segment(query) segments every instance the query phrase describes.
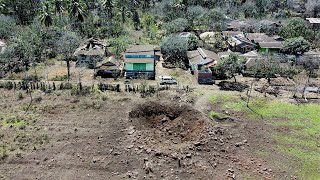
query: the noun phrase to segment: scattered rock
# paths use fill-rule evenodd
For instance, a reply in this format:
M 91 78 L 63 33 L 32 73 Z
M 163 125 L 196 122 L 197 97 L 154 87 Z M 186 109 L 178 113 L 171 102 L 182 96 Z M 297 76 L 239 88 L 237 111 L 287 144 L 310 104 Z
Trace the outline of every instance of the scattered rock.
M 268 169 L 267 168 L 263 168 L 263 171 L 267 171 Z
M 237 147 L 239 147 L 243 145 L 243 143 L 241 142 L 239 142 L 234 145 Z
M 134 127 L 135 128 L 134 126 L 130 126 L 128 130 L 128 135 L 132 135 L 135 131 Z

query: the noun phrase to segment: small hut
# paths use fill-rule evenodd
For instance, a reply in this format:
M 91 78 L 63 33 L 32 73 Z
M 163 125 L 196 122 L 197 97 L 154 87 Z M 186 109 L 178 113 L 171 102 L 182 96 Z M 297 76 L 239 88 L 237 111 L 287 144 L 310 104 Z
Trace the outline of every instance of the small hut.
M 98 62 L 102 61 L 104 57 L 105 57 L 108 55 L 107 48 L 107 43 L 106 43 L 101 40 L 94 38 L 90 38 L 81 44 L 76 50 L 74 54 L 77 58 L 76 67 L 82 67 L 95 68 L 97 63 Z
M 96 76 L 100 76 L 104 78 L 114 78 L 118 76 L 121 72 L 123 68 L 123 63 L 122 63 L 113 56 L 112 56 L 108 58 L 107 58 L 101 62 L 97 64 L 97 71 Z

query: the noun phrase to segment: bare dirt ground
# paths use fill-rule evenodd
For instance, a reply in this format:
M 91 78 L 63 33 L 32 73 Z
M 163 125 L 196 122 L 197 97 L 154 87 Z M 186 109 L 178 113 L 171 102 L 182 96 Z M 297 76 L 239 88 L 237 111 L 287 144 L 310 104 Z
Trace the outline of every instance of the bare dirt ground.
M 287 174 L 276 167 L 271 167 L 269 163 L 253 153 L 257 148 L 270 146 L 271 142 L 264 133 L 269 128 L 267 124 L 263 124 L 242 119 L 239 114 L 231 114 L 231 118 L 224 122 L 207 119 L 208 110 L 224 111 L 208 103 L 208 94 L 196 95 L 173 91 L 165 91 L 160 94 L 161 99 L 151 98 L 142 99 L 135 95 L 122 93 L 118 94 L 107 93 L 85 97 L 77 97 L 64 94 L 47 94 L 35 93 L 34 97 L 41 99 L 33 105 L 29 114 L 34 115 L 36 120 L 32 123 L 26 123 L 26 128 L 18 129 L 14 126 L 1 125 L 0 128 L 4 138 L 10 139 L 18 134 L 23 134 L 27 137 L 23 149 L 13 149 L 7 151 L 7 156 L 0 161 L 0 179 L 141 179 L 286 179 Z M 17 100 L 17 94 L 11 91 L 0 90 L 1 114 L 18 113 L 25 117 L 22 107 L 26 106 L 30 100 L 26 97 L 21 100 Z M 48 141 L 38 144 L 34 143 L 31 139 L 41 137 L 45 133 Z M 16 141 L 8 141 L 7 145 L 17 144 Z

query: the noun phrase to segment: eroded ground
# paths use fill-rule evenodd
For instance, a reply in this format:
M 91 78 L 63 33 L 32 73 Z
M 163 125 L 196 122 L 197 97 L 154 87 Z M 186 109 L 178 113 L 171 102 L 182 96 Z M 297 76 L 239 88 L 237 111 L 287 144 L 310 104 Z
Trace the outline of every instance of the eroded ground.
M 98 93 L 85 97 L 70 96 L 67 92 L 58 91 L 51 94 L 33 93 L 34 102 L 27 113 L 25 111 L 28 106 L 30 99 L 26 94 L 21 95 L 12 91 L 0 90 L 1 140 L 1 149 L 0 178 L 5 179 L 128 179 L 132 178 L 143 179 L 295 179 L 299 173 L 290 170 L 291 162 L 288 158 L 274 149 L 275 139 L 269 135 L 276 130 L 285 131 L 286 126 L 282 128 L 272 126 L 269 122 L 248 119 L 244 112 L 230 110 L 223 102 L 212 96 L 216 91 L 194 92 L 190 93 L 171 91 L 160 92 L 160 97 L 140 98 L 138 94 L 114 93 Z M 287 164 L 287 169 L 283 168 L 283 164 Z

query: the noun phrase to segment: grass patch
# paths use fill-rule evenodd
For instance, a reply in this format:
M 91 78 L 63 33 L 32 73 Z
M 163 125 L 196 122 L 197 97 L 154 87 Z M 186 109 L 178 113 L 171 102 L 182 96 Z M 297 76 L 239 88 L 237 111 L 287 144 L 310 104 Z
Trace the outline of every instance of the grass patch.
M 58 77 L 58 75 L 50 79 L 50 81 L 67 81 L 68 80 L 68 76 L 66 75 L 59 75 Z
M 238 96 L 228 93 L 223 93 L 221 94 L 216 94 L 211 96 L 209 100 L 212 104 L 218 105 L 229 110 L 239 112 L 243 112 L 247 118 L 254 120 L 259 120 L 262 115 L 264 121 L 266 121 L 274 127 L 284 127 L 289 130 L 285 132 L 272 132 L 272 135 L 277 143 L 275 148 L 292 162 L 292 167 L 296 166 L 295 171 L 300 178 L 305 179 L 320 179 L 320 141 L 319 143 L 320 135 L 320 104 L 301 104 L 303 105 L 293 104 L 277 100 L 270 100 L 263 98 L 252 98 L 249 106 L 254 110 L 252 111 L 247 108 L 245 100 Z M 267 152 L 268 150 L 256 152 L 263 157 L 267 154 L 272 152 Z M 208 117 L 214 116 L 214 113 Z
M 211 95 L 209 101 L 214 104 L 221 104 L 221 103 L 225 105 L 229 103 L 229 102 L 234 100 L 238 101 L 239 99 L 238 97 L 234 96 L 230 93 L 220 93 L 222 94 L 217 94 Z
M 220 113 L 212 111 L 210 111 L 208 117 L 213 120 L 220 120 L 218 121 L 226 120 L 228 117 Z
M 178 73 L 175 69 L 174 71 L 170 73 L 170 76 L 177 78 L 181 77 L 180 76 L 179 71 Z
M 5 122 L 4 120 L 3 126 L 6 127 L 16 127 L 20 128 L 25 127 L 27 123 L 26 122 L 25 120 L 17 118 L 18 119 L 14 118 L 11 118 L 7 119 Z
M 298 176 L 302 179 L 308 180 L 312 180 L 319 179 L 320 177 L 320 158 L 319 151 L 312 151 L 300 148 L 300 147 L 293 145 L 289 146 L 285 145 L 278 145 L 277 149 L 282 153 L 287 155 L 291 157 L 295 164 L 298 164 L 297 172 Z
M 8 157 L 7 149 L 5 145 L 0 145 L 0 160 L 2 159 L 6 159 L 4 158 Z

